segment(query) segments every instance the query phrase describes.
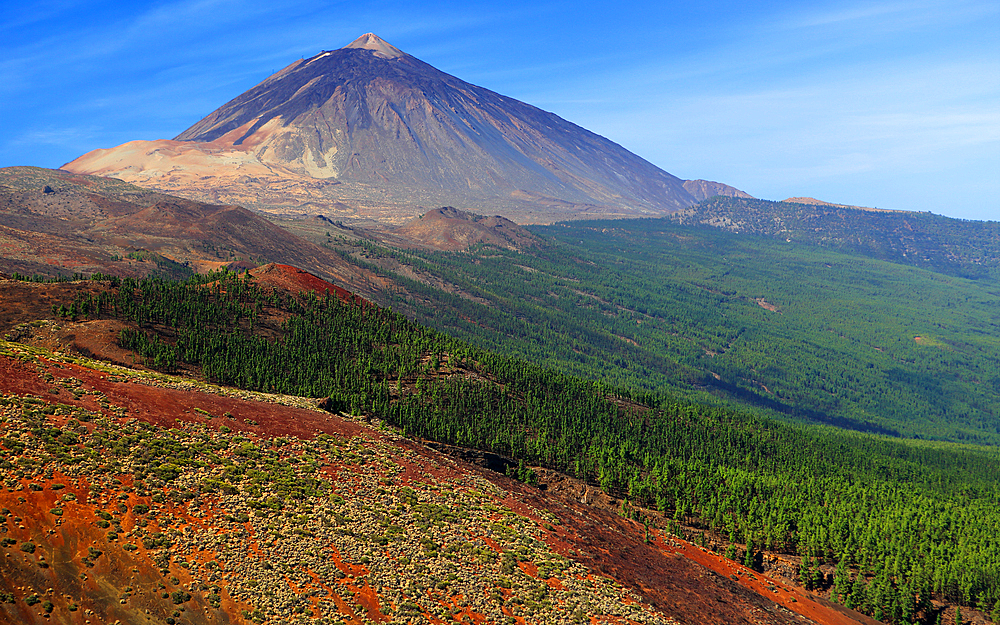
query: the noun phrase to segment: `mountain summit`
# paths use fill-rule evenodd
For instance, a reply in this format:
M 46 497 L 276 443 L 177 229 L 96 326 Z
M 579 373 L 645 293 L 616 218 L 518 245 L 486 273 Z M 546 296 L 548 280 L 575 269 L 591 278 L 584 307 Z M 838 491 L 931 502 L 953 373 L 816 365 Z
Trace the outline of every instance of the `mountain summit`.
M 206 201 L 236 203 L 257 209 L 284 212 L 315 212 L 400 222 L 423 212 L 429 207 L 450 206 L 507 216 L 523 223 L 579 217 L 661 215 L 689 206 L 700 199 L 682 181 L 612 142 L 548 112 L 460 80 L 429 65 L 368 32 L 346 47 L 298 60 L 226 104 L 169 141 L 133 142 L 108 150 L 95 150 L 64 166 L 69 171 L 118 177 L 133 183 Z M 724 192 L 741 193 L 732 188 L 713 183 Z
M 342 49 L 362 49 L 375 51 L 376 55 L 385 58 L 398 58 L 406 54 L 372 33 L 366 33 Z

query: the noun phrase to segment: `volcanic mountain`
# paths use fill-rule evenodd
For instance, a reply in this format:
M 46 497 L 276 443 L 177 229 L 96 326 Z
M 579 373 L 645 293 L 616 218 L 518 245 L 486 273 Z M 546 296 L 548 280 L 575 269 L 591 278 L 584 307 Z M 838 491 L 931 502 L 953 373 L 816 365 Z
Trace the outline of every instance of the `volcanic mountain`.
M 523 224 L 569 218 L 656 215 L 668 214 L 715 194 L 747 196 L 740 191 L 719 183 L 680 180 L 609 140 L 540 109 L 455 78 L 403 52 L 372 34 L 367 34 L 345 47 L 294 62 L 170 140 L 134 141 L 111 149 L 92 151 L 64 166 L 68 171 L 116 177 L 135 184 L 202 201 L 241 205 L 258 210 L 283 213 L 322 213 L 340 218 L 363 217 L 399 223 L 435 207 L 449 206 L 508 217 Z

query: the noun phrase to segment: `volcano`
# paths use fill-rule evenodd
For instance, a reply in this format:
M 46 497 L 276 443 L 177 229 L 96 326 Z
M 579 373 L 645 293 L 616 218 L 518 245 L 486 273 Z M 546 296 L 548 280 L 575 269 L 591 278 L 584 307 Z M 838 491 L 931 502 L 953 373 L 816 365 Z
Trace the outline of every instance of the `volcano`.
M 619 217 L 667 214 L 698 202 L 705 193 L 750 196 L 720 183 L 680 180 L 607 139 L 552 114 L 444 73 L 369 33 L 343 48 L 296 61 L 229 102 L 171 140 L 135 141 L 107 150 L 95 150 L 62 167 L 68 171 L 116 177 L 146 187 L 203 201 L 241 205 L 264 211 L 284 213 L 313 213 L 401 222 L 438 206 L 453 206 L 488 214 L 498 213 L 524 224 L 582 217 Z

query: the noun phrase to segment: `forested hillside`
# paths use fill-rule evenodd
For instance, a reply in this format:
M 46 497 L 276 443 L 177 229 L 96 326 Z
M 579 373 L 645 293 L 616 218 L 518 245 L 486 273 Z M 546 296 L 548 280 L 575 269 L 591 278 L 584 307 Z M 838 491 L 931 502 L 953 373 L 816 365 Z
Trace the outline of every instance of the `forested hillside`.
M 931 598 L 1000 610 L 1000 477 L 995 449 L 890 439 L 823 428 L 788 425 L 720 407 L 703 406 L 670 393 L 644 394 L 639 403 L 629 392 L 486 351 L 412 323 L 399 314 L 330 297 L 295 297 L 259 289 L 251 279 L 225 274 L 187 283 L 123 280 L 100 295 L 85 294 L 57 309 L 63 316 L 78 318 L 116 317 L 136 328 L 121 334 L 122 345 L 142 353 L 150 365 L 168 370 L 182 361 L 199 367 L 210 380 L 246 388 L 331 398 L 331 406 L 385 420 L 410 435 L 497 452 L 522 461 L 512 472 L 531 482 L 530 465 L 543 465 L 580 477 L 704 531 L 705 544 L 726 539 L 746 546 L 729 554 L 753 565 L 762 549 L 802 554 L 801 580 L 808 585 L 825 584 L 819 565 L 838 564 L 832 590 L 837 600 L 891 623 L 934 622 L 939 613 Z
M 487 248 L 460 253 L 403 252 L 356 241 L 339 244 L 342 256 L 405 285 L 408 293 L 383 293 L 382 301 L 427 324 L 478 345 L 642 393 L 667 388 L 694 401 L 751 407 L 801 421 L 901 436 L 987 443 L 1000 443 L 1000 319 L 997 315 L 998 290 L 993 279 L 973 280 L 811 245 L 677 225 L 666 219 L 605 222 L 576 222 L 532 229 L 550 240 L 547 246 L 525 253 Z
M 802 243 L 807 243 L 842 251 L 929 269 L 947 274 L 973 278 L 997 276 L 1000 265 L 1000 223 L 963 220 L 927 213 L 866 209 L 825 204 L 809 204 L 716 196 L 676 214 L 671 220 L 684 224 L 707 226 L 741 234 L 753 234 Z

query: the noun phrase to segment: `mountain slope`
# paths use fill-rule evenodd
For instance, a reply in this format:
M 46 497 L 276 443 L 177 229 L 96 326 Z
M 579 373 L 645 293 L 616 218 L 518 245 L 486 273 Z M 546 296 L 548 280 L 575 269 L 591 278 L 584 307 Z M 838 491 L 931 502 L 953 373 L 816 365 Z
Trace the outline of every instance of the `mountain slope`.
M 192 272 L 213 270 L 242 259 L 296 264 L 357 291 L 369 293 L 372 276 L 344 262 L 339 256 L 315 244 L 303 240 L 250 211 L 237 206 L 209 204 L 148 191 L 120 181 L 31 167 L 0 168 L 0 270 L 28 275 L 65 275 L 96 272 L 136 276 L 157 273 L 179 278 Z
M 315 620 L 441 622 L 580 622 L 823 624 L 871 623 L 856 613 L 835 609 L 810 594 L 694 547 L 653 527 L 580 501 L 601 499 L 585 484 L 544 491 L 447 457 L 388 430 L 317 409 L 315 400 L 247 392 L 55 354 L 39 347 L 52 333 L 71 332 L 100 320 L 44 319 L 13 329 L 24 343 L 0 342 L 1 475 L 7 488 L 0 490 L 5 558 L 0 558 L 0 623 L 91 622 L 284 623 Z M 29 285 L 20 287 L 73 292 L 76 285 Z
M 379 300 L 421 322 L 484 347 L 644 392 L 667 388 L 701 398 L 707 393 L 809 421 L 886 434 L 996 444 L 1000 439 L 1000 351 L 997 346 L 995 266 L 953 263 L 970 276 L 977 267 L 984 277 L 971 280 L 875 259 L 852 251 L 733 233 L 714 228 L 681 225 L 666 219 L 580 221 L 528 228 L 547 244 L 524 252 L 490 250 L 469 254 L 385 251 L 345 241 L 334 243 L 359 265 L 405 284 L 412 295 L 386 294 Z M 908 244 L 927 243 L 920 229 L 934 221 L 924 214 L 852 212 L 866 219 L 896 218 Z M 956 221 L 954 235 L 966 228 L 971 247 L 997 245 L 988 236 L 994 224 L 983 224 L 977 236 L 974 224 Z M 836 215 L 814 224 L 831 228 L 841 222 Z M 875 228 L 869 228 L 867 237 L 881 236 Z M 762 213 L 758 223 L 773 223 Z M 811 234 L 805 225 L 795 233 Z
M 227 276 L 209 286 L 179 285 L 156 281 L 104 283 L 108 297 L 77 296 L 56 318 L 13 328 L 19 341 L 61 345 L 56 336 L 91 323 L 123 322 L 117 343 L 168 369 L 182 359 L 208 378 L 260 390 L 295 391 L 399 428 L 404 433 L 466 448 L 462 457 L 478 456 L 529 482 L 540 475 L 547 493 L 570 495 L 539 515 L 540 535 L 501 510 L 532 516 L 516 502 L 533 503 L 471 483 L 468 474 L 451 480 L 432 463 L 385 456 L 363 442 L 364 433 L 304 415 L 286 419 L 205 397 L 186 399 L 155 389 L 169 378 L 153 375 L 122 385 L 120 369 L 87 380 L 101 393 L 88 398 L 79 362 L 63 361 L 47 368 L 31 348 L 11 346 L 10 370 L 0 380 L 18 403 L 7 417 L 13 433 L 0 440 L 31 493 L 53 490 L 43 468 L 69 463 L 104 476 L 94 496 L 117 491 L 107 477 L 126 467 L 142 484 L 127 484 L 129 505 L 158 490 L 173 505 L 164 525 L 130 530 L 127 514 L 107 539 L 151 538 L 149 549 L 163 549 L 159 536 L 199 548 L 194 561 L 184 549 L 172 549 L 194 573 L 213 560 L 229 573 L 228 595 L 252 601 L 262 620 L 285 622 L 282 610 L 298 611 L 305 595 L 324 602 L 339 572 L 319 564 L 331 560 L 355 581 L 368 571 L 381 598 L 388 587 L 393 609 L 437 610 L 442 599 L 456 610 L 488 614 L 476 598 L 486 595 L 535 623 L 567 613 L 559 590 L 574 588 L 564 576 L 543 595 L 534 594 L 561 564 L 534 541 L 556 540 L 556 552 L 617 578 L 662 612 L 682 622 L 776 622 L 784 613 L 757 602 L 747 615 L 742 603 L 714 594 L 719 577 L 684 574 L 681 555 L 814 619 L 812 608 L 785 587 L 795 577 L 841 601 L 898 623 L 931 623 L 944 616 L 940 600 L 989 606 L 997 601 L 996 451 L 809 431 L 667 398 L 658 408 L 637 404 L 613 389 L 484 353 L 411 324 L 389 311 L 343 304 L 338 298 L 295 298 L 259 290 L 252 278 Z M 33 402 L 101 407 L 132 429 L 79 441 L 62 429 L 63 408 L 37 409 Z M 779 578 L 766 579 L 669 538 L 648 524 L 679 534 Z M 46 533 L 50 517 L 66 517 L 35 498 L 32 526 Z M 306 445 L 311 433 L 330 427 L 351 439 Z M 590 513 L 579 504 L 603 501 L 630 522 Z M 476 566 L 488 565 L 479 536 L 496 555 L 484 581 Z M 133 418 L 173 429 L 165 432 L 136 429 Z M 342 599 L 375 606 L 340 586 Z M 341 567 L 335 558 L 372 567 L 361 570 Z M 612 614 L 603 602 L 582 615 Z M 177 420 L 197 423 L 190 440 Z M 189 594 L 213 580 L 195 576 Z M 478 525 L 486 511 L 487 534 L 466 528 Z M 489 592 L 490 580 L 514 593 Z M 265 444 L 250 434 L 284 437 Z M 465 494 L 478 497 L 482 510 L 466 503 Z M 629 620 L 653 623 L 654 617 L 632 614 Z M 589 480 L 574 483 L 552 469 Z M 178 390 L 205 388 L 179 380 Z M 250 537 L 250 550 L 230 543 Z M 12 601 L 25 600 L 22 583 Z M 411 573 L 424 583 L 406 583 Z
M 239 204 L 265 210 L 335 214 L 329 208 L 339 201 L 348 205 L 359 215 L 397 222 L 439 205 L 501 214 L 522 223 L 586 216 L 664 215 L 697 202 L 682 181 L 606 139 L 547 112 L 448 75 L 369 34 L 345 47 L 295 62 L 223 106 L 170 141 L 136 142 L 89 153 L 63 167 L 71 171 L 113 176 L 146 186 L 205 200 Z M 698 183 L 691 187 L 698 197 L 705 194 Z

